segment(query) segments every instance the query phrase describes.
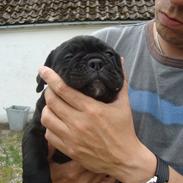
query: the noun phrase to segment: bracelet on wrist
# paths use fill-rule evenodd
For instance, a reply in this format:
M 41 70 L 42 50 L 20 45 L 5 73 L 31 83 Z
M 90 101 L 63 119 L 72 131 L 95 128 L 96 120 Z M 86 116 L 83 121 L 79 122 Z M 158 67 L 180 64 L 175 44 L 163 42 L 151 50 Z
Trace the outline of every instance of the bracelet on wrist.
M 157 165 L 155 173 L 155 176 L 148 181 L 147 183 L 168 183 L 169 179 L 169 167 L 167 163 L 156 155 L 157 161 Z

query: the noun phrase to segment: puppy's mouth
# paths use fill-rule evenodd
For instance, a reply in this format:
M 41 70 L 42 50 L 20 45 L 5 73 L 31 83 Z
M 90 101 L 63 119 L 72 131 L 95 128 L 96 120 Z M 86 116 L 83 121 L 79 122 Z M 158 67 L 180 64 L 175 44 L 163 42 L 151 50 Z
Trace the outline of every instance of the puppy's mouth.
M 106 80 L 105 82 L 102 76 L 101 75 L 103 74 L 95 73 L 90 73 L 90 75 L 85 75 L 87 76 L 83 77 L 81 75 L 78 77 L 72 77 L 68 84 L 74 88 L 79 90 L 83 92 L 85 94 L 94 98 L 98 99 L 106 94 L 106 93 L 109 89 L 107 85 L 106 84 Z M 110 83 L 110 81 L 107 82 Z
M 106 87 L 102 81 L 98 79 L 95 80 L 91 82 L 87 85 L 86 86 L 86 90 L 88 94 L 89 92 L 91 96 L 95 98 L 98 98 L 104 95 L 106 91 Z
M 112 101 L 116 95 L 117 92 L 121 89 L 122 85 L 121 79 L 118 83 L 116 80 L 114 82 L 110 80 L 106 80 L 108 79 L 104 77 L 105 76 L 101 74 L 95 75 L 94 73 L 95 77 L 92 77 L 88 80 L 83 79 L 79 80 L 78 80 L 71 84 L 74 84 L 74 88 L 79 90 L 85 94 L 91 97 L 104 102 L 108 102 L 107 103 Z M 79 84 L 81 86 L 78 88 Z

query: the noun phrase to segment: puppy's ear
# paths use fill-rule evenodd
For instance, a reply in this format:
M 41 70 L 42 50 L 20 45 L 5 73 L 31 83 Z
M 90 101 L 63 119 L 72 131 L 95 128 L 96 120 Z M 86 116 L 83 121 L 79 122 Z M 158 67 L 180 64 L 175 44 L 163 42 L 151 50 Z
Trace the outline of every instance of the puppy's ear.
M 45 83 L 46 84 L 44 80 L 39 76 L 39 73 L 36 78 L 36 80 L 38 84 L 36 89 L 36 93 L 37 91 L 38 93 L 42 91 L 44 88 Z
M 44 89 L 44 85 L 47 83 L 40 77 L 39 73 L 36 78 L 37 84 L 38 84 L 36 90 L 36 92 L 40 92 Z M 52 64 L 53 60 L 53 50 L 48 56 L 44 65 L 51 68 L 53 63 Z

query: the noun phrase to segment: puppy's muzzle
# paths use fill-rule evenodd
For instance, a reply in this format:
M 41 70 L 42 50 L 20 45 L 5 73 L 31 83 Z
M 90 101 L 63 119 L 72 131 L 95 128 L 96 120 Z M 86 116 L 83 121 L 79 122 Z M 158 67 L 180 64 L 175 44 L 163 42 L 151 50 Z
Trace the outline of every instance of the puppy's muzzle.
M 100 58 L 93 58 L 89 60 L 88 63 L 88 68 L 93 70 L 94 71 L 99 71 L 103 69 L 104 63 Z
M 88 62 L 87 67 L 88 65 L 88 70 L 92 71 L 91 76 L 91 78 L 93 78 L 88 86 L 88 91 L 94 95 L 92 96 L 96 98 L 102 96 L 106 92 L 106 88 L 103 82 L 100 77 L 101 73 L 102 75 L 102 69 L 103 71 L 104 67 L 105 64 L 103 60 L 99 58 L 91 58 Z

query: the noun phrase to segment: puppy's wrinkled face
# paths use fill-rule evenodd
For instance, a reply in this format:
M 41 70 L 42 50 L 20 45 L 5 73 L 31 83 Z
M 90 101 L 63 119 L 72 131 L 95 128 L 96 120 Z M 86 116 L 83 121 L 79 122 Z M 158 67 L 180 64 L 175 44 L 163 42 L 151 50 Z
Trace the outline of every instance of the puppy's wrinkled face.
M 62 44 L 50 53 L 46 61 L 45 65 L 49 66 L 59 74 L 65 82 L 65 83 L 89 96 L 101 101 L 108 103 L 114 100 L 118 92 L 122 87 L 124 78 L 122 70 L 120 57 L 112 48 L 108 47 L 105 43 L 98 39 L 94 37 L 90 36 L 77 36 Z M 44 82 L 38 77 L 38 84 L 37 92 L 41 91 L 44 87 Z

